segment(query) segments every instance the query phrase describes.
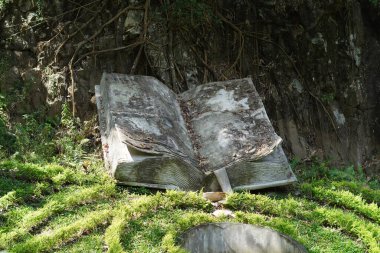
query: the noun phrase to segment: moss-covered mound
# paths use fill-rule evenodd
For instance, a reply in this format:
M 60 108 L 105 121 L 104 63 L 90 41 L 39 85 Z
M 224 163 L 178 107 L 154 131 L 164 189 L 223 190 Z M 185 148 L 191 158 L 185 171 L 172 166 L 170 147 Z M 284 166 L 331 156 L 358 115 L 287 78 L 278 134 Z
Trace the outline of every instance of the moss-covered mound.
M 372 188 L 362 181 L 343 181 L 336 177 L 336 181 L 316 178 L 312 181 L 307 180 L 294 188 L 257 194 L 247 193 L 236 193 L 228 195 L 225 203 L 216 207 L 202 197 L 202 193 L 194 192 L 154 192 L 143 189 L 118 187 L 102 170 L 95 162 L 87 163 L 85 167 L 75 169 L 56 165 L 38 165 L 6 161 L 0 163 L 0 248 L 12 252 L 173 252 L 182 252 L 175 241 L 180 233 L 193 226 L 203 223 L 224 221 L 249 223 L 269 227 L 288 235 L 299 241 L 311 252 L 380 252 L 380 211 L 379 206 L 380 192 L 376 187 Z M 234 211 L 232 216 L 215 217 L 212 213 L 221 207 Z

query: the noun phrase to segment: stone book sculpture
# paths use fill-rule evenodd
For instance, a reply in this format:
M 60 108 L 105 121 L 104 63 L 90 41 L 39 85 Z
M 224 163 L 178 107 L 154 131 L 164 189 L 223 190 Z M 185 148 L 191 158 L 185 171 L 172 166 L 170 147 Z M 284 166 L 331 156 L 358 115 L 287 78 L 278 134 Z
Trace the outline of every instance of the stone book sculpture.
M 100 85 L 96 85 L 96 97 L 104 157 L 106 167 L 119 183 L 134 186 L 141 186 L 164 189 L 199 190 L 212 191 L 251 190 L 290 184 L 296 180 L 281 146 L 281 139 L 275 132 L 267 115 L 262 102 L 250 78 L 203 84 L 178 95 L 154 77 L 108 73 L 104 73 Z

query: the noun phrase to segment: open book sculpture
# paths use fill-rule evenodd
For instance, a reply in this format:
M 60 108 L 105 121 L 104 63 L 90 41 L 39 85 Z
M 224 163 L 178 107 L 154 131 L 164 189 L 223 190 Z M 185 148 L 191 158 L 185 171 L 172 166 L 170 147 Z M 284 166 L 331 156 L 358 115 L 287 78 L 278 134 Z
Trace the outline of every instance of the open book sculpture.
M 206 191 L 252 190 L 262 188 L 286 185 L 296 180 L 281 147 L 281 139 L 275 132 L 269 120 L 261 100 L 250 78 L 204 84 L 179 95 L 176 94 L 154 77 L 104 73 L 100 85 L 96 85 L 96 97 L 105 164 L 110 173 L 122 184 L 167 189 L 198 190 L 202 188 Z

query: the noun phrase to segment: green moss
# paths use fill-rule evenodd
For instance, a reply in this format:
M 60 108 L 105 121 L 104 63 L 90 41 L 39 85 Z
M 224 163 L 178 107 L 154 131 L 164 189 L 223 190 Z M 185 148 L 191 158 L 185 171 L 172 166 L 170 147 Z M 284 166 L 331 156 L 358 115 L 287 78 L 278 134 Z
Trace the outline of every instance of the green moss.
M 108 247 L 108 248 L 107 252 L 114 253 L 119 252 L 123 252 L 123 248 L 120 242 L 120 239 L 124 229 L 127 223 L 126 216 L 126 211 L 124 210 L 116 209 L 118 210 L 114 210 L 115 214 L 110 226 L 107 229 L 105 233 L 105 239 L 104 237 L 105 242 Z
M 235 193 L 229 195 L 227 201 L 222 207 L 233 210 L 235 217 L 213 217 L 212 212 L 216 209 L 211 203 L 202 198 L 202 192 L 185 192 L 177 191 L 157 192 L 145 190 L 137 194 L 127 188 L 118 187 L 103 171 L 101 163 L 93 161 L 88 175 L 76 167 L 71 168 L 50 164 L 42 166 L 9 160 L 0 162 L 0 186 L 5 186 L 0 191 L 0 249 L 5 249 L 11 252 L 38 252 L 42 251 L 75 252 L 155 252 L 183 252 L 178 243 L 178 236 L 193 226 L 208 222 L 241 222 L 268 227 L 290 236 L 302 243 L 309 252 L 370 252 L 375 253 L 379 252 L 380 227 L 377 220 L 378 205 L 368 203 L 369 198 L 375 199 L 377 191 L 362 184 L 352 184 L 346 181 L 331 181 L 321 180 L 307 184 L 301 184 L 301 195 L 294 197 L 291 190 L 290 195 L 269 192 L 265 194 Z M 296 187 L 294 193 L 299 192 Z
M 370 187 L 367 182 L 363 182 L 341 181 L 327 181 L 325 180 L 321 182 L 316 182 L 316 183 L 312 185 L 316 185 L 328 187 L 333 190 L 343 190 L 348 191 L 356 195 L 360 195 L 367 203 L 371 203 L 373 202 L 377 204 L 378 206 L 380 203 L 380 190 L 376 188 L 378 187 L 378 183 L 376 181 L 376 185 L 374 185 L 375 189 Z
M 53 249 L 61 245 L 65 242 L 72 240 L 79 237 L 88 231 L 92 230 L 101 225 L 108 222 L 111 216 L 109 210 L 103 210 L 101 211 L 96 211 L 91 213 L 71 224 L 71 225 L 60 228 L 58 228 L 50 233 L 42 234 L 37 235 L 26 241 L 22 243 L 18 244 L 11 248 L 11 252 L 39 252 Z
M 227 202 L 227 206 L 233 209 L 252 211 L 279 216 L 285 218 L 294 218 L 314 222 L 320 225 L 328 224 L 329 226 L 338 227 L 347 233 L 354 235 L 359 239 L 363 241 L 371 253 L 380 252 L 379 244 L 380 228 L 377 224 L 374 224 L 363 219 L 354 214 L 339 209 L 320 206 L 316 203 L 302 199 L 298 199 L 291 197 L 279 200 L 273 199 L 263 195 L 245 194 L 233 194 L 228 197 Z
M 346 190 L 329 189 L 325 187 L 316 187 L 309 184 L 303 184 L 301 189 L 307 194 L 310 194 L 312 198 L 316 198 L 317 200 L 321 201 L 338 206 L 344 207 L 350 209 L 375 221 L 380 225 L 380 210 L 377 204 L 373 203 L 368 204 L 364 201 L 362 197 L 354 194 Z
M 264 226 L 274 229 L 290 236 L 304 245 L 309 252 L 324 252 L 328 253 L 343 252 L 365 252 L 364 245 L 344 234 L 339 230 L 328 227 L 324 227 L 314 222 L 304 221 L 296 219 L 292 219 L 276 217 L 270 217 L 252 213 L 236 212 L 236 221 L 246 223 Z
M 8 209 L 9 206 L 13 205 L 16 201 L 16 191 L 12 191 L 10 192 L 9 192 L 5 195 L 1 197 L 0 198 L 0 212 L 2 212 L 7 209 Z
M 87 252 L 96 253 L 100 253 L 104 252 L 104 231 L 103 229 L 95 228 L 92 232 L 92 233 L 86 235 L 86 234 L 83 235 L 74 242 L 73 243 L 69 243 L 60 248 L 55 251 L 57 253 L 82 253 Z
M 0 234 L 0 246 L 5 248 L 17 241 L 27 236 L 30 230 L 31 230 L 45 221 L 52 216 L 56 214 L 75 207 L 79 205 L 82 205 L 96 201 L 102 198 L 109 197 L 114 193 L 114 187 L 112 186 L 95 186 L 87 188 L 83 188 L 73 187 L 62 194 L 53 195 L 51 198 L 43 207 L 31 212 L 27 213 L 22 219 L 18 221 L 15 228 L 8 232 Z

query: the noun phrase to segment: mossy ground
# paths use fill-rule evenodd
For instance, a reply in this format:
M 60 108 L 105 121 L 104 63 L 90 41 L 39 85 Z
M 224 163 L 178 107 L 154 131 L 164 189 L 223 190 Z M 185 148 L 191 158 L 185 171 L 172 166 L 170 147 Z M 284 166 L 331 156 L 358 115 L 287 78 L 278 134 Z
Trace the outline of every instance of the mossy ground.
M 234 211 L 234 217 L 215 217 L 211 214 L 216 208 L 203 198 L 201 192 L 152 191 L 141 188 L 129 188 L 118 186 L 104 173 L 100 162 L 86 162 L 86 167 L 64 167 L 52 164 L 38 165 L 4 160 L 0 165 L 0 248 L 13 252 L 182 252 L 176 243 L 177 236 L 183 231 L 195 225 L 207 222 L 220 221 L 242 222 L 262 225 L 289 235 L 305 245 L 309 252 L 380 252 L 380 211 L 379 207 L 380 191 L 377 183 L 368 183 L 358 172 L 347 170 L 331 170 L 325 166 L 316 165 L 305 166 L 299 170 L 299 184 L 289 188 L 276 189 L 258 193 L 249 193 L 245 192 L 230 194 L 221 208 L 227 208 Z

